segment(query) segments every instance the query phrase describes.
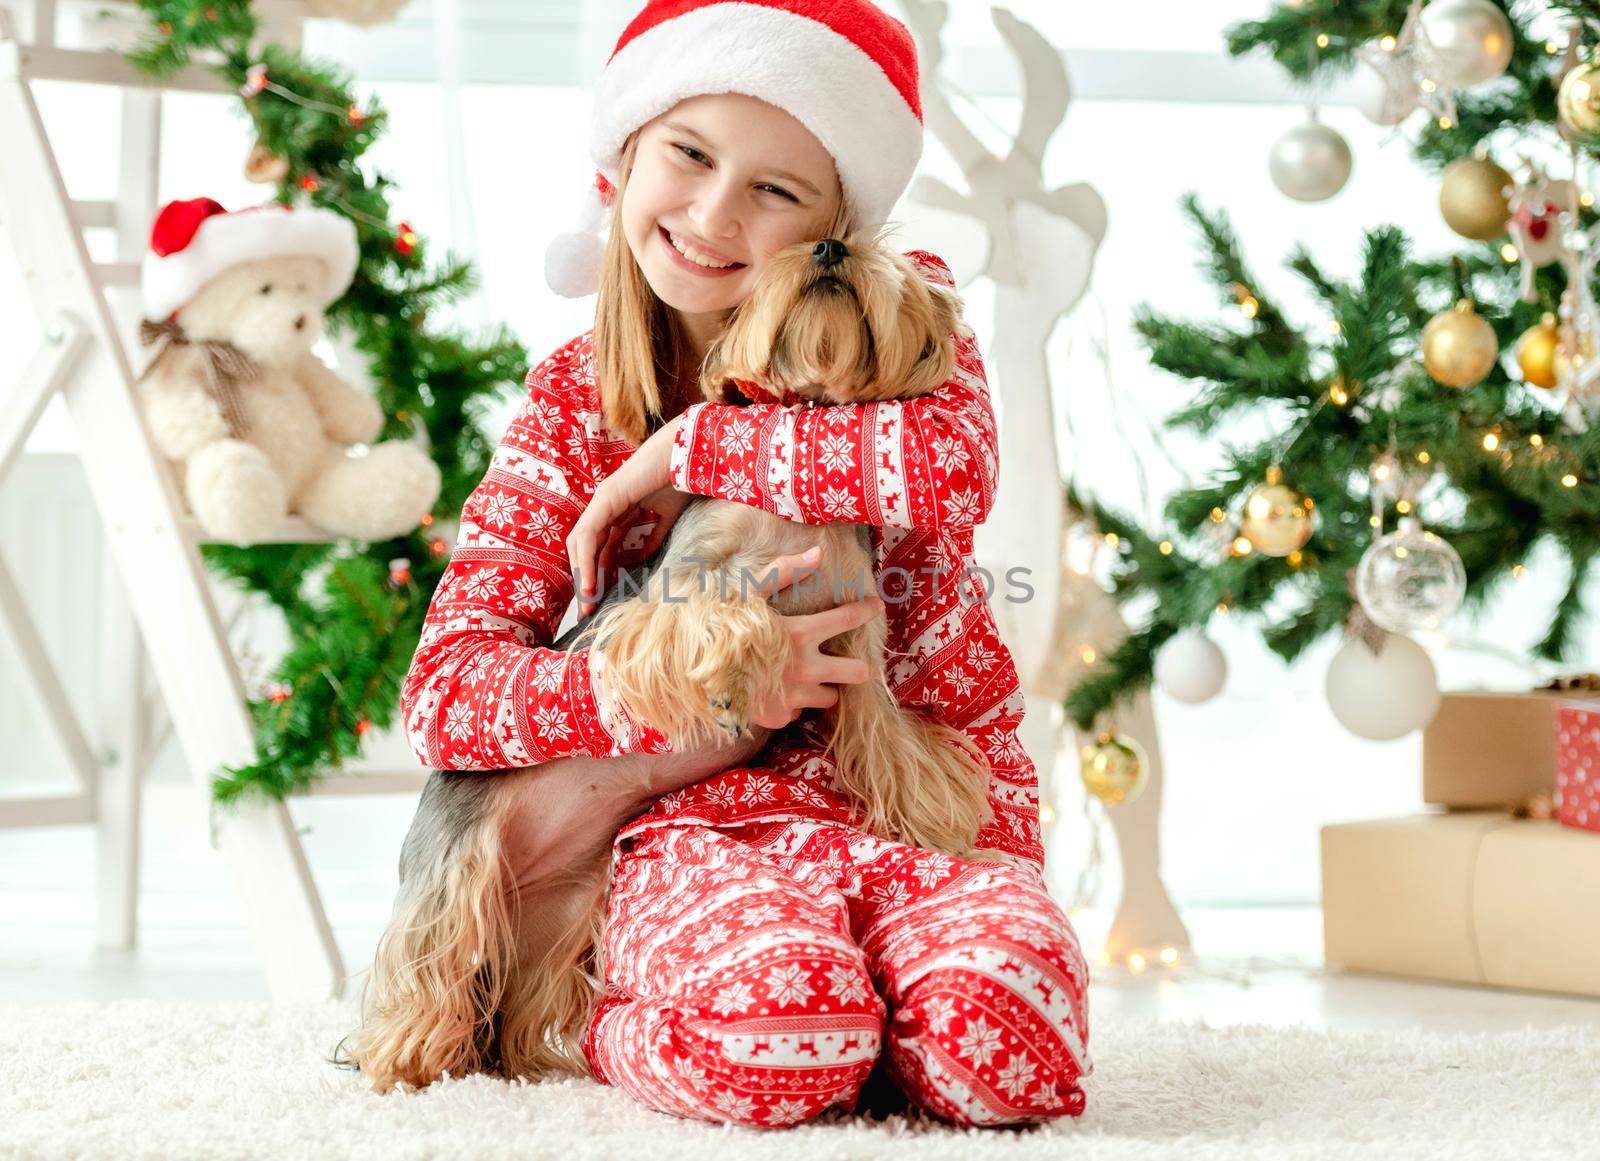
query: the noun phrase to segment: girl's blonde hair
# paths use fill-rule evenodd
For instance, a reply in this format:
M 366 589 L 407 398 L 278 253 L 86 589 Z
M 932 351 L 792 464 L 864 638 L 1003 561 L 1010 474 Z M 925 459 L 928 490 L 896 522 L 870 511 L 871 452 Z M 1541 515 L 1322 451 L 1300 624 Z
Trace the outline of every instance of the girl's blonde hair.
M 672 310 L 655 294 L 634 257 L 620 223 L 620 213 L 642 129 L 631 134 L 622 148 L 610 227 L 604 248 L 594 327 L 594 360 L 601 393 L 603 420 L 609 428 L 640 444 L 669 417 L 668 404 L 686 401 L 664 399 L 663 383 L 693 393 L 699 369 L 688 366 L 690 352 Z M 820 224 L 816 238 L 841 238 L 855 228 L 855 209 L 841 183 L 841 199 L 830 219 Z

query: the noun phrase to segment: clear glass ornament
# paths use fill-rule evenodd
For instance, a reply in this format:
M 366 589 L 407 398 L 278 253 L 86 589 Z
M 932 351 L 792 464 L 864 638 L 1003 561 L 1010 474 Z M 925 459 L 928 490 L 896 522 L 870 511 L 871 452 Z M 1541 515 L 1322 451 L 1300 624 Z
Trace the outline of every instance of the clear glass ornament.
M 1396 530 L 1377 539 L 1365 552 L 1357 569 L 1356 592 L 1364 612 L 1375 622 L 1388 631 L 1406 634 L 1438 628 L 1461 608 L 1466 588 L 1465 570 L 1459 554 L 1446 540 L 1423 528 L 1415 517 L 1402 517 Z

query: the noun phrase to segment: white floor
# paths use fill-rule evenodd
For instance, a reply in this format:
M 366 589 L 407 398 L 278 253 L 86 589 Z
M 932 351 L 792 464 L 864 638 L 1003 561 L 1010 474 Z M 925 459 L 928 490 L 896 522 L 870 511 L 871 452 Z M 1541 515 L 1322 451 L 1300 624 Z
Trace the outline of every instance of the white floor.
M 225 868 L 207 843 L 204 811 L 187 785 L 154 785 L 147 789 L 140 944 L 133 952 L 95 947 L 93 839 L 85 827 L 0 832 L 0 999 L 31 1001 L 142 999 L 215 1001 L 265 999 L 265 986 Z M 1188 908 L 1195 954 L 1176 969 L 1141 973 L 1097 966 L 1092 1011 L 1107 1016 L 1230 1025 L 1263 1024 L 1351 1030 L 1416 1028 L 1443 1031 L 1494 1031 L 1574 1025 L 1600 1030 L 1600 1001 L 1327 973 L 1321 969 L 1321 918 L 1314 906 L 1262 908 Z M 392 900 L 393 859 L 412 806 L 400 798 L 334 801 L 298 816 L 306 825 L 306 846 L 349 969 L 357 972 L 368 962 Z M 1106 908 L 1095 908 L 1076 920 L 1087 952 L 1096 957 L 1109 916 Z

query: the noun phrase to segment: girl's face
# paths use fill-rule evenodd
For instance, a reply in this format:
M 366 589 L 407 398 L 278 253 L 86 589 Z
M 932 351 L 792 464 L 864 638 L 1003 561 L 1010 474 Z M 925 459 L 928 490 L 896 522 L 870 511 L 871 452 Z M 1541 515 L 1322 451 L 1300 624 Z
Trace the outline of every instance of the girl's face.
M 721 319 L 749 295 L 767 258 L 797 241 L 814 241 L 838 208 L 841 191 L 832 156 L 796 118 L 766 102 L 740 93 L 700 95 L 683 101 L 642 128 L 621 205 L 619 220 L 634 258 L 657 297 L 682 315 L 693 333 L 702 324 Z

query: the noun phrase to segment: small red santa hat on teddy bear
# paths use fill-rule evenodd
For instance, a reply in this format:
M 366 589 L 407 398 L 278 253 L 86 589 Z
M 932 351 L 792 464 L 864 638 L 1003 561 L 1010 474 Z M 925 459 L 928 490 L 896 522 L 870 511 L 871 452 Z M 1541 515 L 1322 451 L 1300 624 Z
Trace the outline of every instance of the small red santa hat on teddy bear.
M 149 250 L 142 263 L 141 284 L 146 316 L 155 320 L 170 317 L 212 279 L 240 263 L 286 256 L 307 255 L 321 258 L 327 269 L 321 296 L 324 308 L 344 293 L 353 279 L 360 258 L 354 224 L 333 211 L 315 207 L 294 208 L 271 204 L 230 212 L 212 198 L 173 201 L 161 208 L 152 228 Z

